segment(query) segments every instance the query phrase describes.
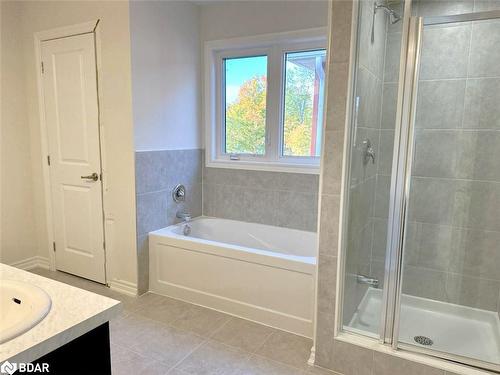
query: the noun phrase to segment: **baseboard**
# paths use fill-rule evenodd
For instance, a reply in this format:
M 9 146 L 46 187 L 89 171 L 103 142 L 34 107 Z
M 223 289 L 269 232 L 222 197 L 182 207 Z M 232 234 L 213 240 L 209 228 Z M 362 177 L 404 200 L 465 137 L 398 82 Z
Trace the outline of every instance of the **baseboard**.
M 248 320 L 249 320 L 312 339 L 312 321 L 254 305 L 208 293 L 167 282 L 160 281 L 150 289 L 151 292 L 202 306 L 219 311 Z
M 137 296 L 137 285 L 133 283 L 127 281 L 116 279 L 114 279 L 107 283 L 111 289 L 117 292 L 128 295 L 133 296 Z
M 25 270 L 30 270 L 38 267 L 40 268 L 49 269 L 49 259 L 45 257 L 39 256 L 32 256 L 34 257 L 27 258 L 23 260 L 11 263 L 10 262 L 10 266 Z

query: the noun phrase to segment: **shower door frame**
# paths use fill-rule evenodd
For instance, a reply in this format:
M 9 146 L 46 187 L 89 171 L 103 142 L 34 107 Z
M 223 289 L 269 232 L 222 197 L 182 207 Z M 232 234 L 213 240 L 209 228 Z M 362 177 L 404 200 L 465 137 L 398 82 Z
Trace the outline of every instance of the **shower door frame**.
M 358 106 L 356 97 L 357 91 L 357 74 L 359 59 L 359 44 L 358 40 L 360 24 L 360 0 L 353 0 L 350 60 L 346 126 L 346 131 L 344 141 L 344 150 L 342 182 L 339 239 L 339 257 L 337 287 L 337 300 L 335 312 L 335 336 L 339 337 L 342 332 L 346 332 L 350 335 L 371 340 L 378 340 L 380 344 L 392 343 L 394 314 L 396 307 L 396 292 L 394 288 L 397 284 L 398 260 L 396 256 L 399 244 L 389 246 L 389 241 L 392 236 L 392 226 L 388 225 L 388 238 L 387 254 L 385 259 L 384 280 L 381 315 L 378 338 L 345 328 L 343 322 L 344 288 L 345 265 L 347 250 L 346 238 L 348 226 L 344 224 L 348 222 L 350 196 L 349 191 L 351 153 L 356 135 Z M 401 43 L 399 64 L 397 108 L 395 128 L 395 139 L 403 139 L 406 134 L 402 125 L 409 121 L 405 118 L 403 98 L 407 96 L 401 94 L 405 88 L 405 76 L 407 69 L 407 49 L 409 45 L 408 31 L 412 4 L 413 0 L 404 0 L 404 6 L 402 22 Z M 401 147 L 394 147 L 392 171 L 402 168 L 404 157 L 400 157 Z M 390 199 L 390 206 L 388 218 L 388 224 L 393 222 L 398 213 L 393 211 L 398 209 L 397 205 L 398 199 Z M 393 171 L 391 180 L 390 196 L 393 197 L 398 194 Z M 405 181 L 398 181 L 399 185 Z
M 371 340 L 376 340 L 381 344 L 388 344 L 392 343 L 394 314 L 396 307 L 396 290 L 398 275 L 398 255 L 399 243 L 390 244 L 390 239 L 398 237 L 391 232 L 399 232 L 401 228 L 388 225 L 387 244 L 387 252 L 384 267 L 384 285 L 382 301 L 381 318 L 378 337 L 351 330 L 343 325 L 344 286 L 345 266 L 347 250 L 346 239 L 348 226 L 344 224 L 348 222 L 350 196 L 349 190 L 351 154 L 356 133 L 357 121 L 357 102 L 356 98 L 357 78 L 357 73 L 359 58 L 359 45 L 358 41 L 360 22 L 360 12 L 359 0 L 353 0 L 350 63 L 346 126 L 346 132 L 344 140 L 344 150 L 342 183 L 339 240 L 339 257 L 337 287 L 337 300 L 335 312 L 335 336 L 339 337 L 344 331 L 350 335 Z M 407 135 L 403 124 L 408 123 L 407 114 L 403 109 L 406 105 L 402 102 L 407 95 L 402 94 L 407 88 L 405 76 L 407 69 L 407 50 L 409 46 L 409 38 L 408 34 L 411 10 L 413 0 L 404 0 L 404 6 L 402 22 L 401 42 L 399 63 L 397 108 L 395 128 L 395 139 L 405 139 Z M 393 151 L 390 196 L 395 197 L 398 191 L 398 187 L 405 181 L 401 179 L 396 183 L 396 171 L 404 167 L 404 157 L 399 156 L 403 149 L 395 146 Z M 401 196 L 396 199 L 390 199 L 389 207 L 388 223 L 398 222 L 394 219 L 400 216 Z
M 443 16 L 411 17 L 409 27 L 407 52 L 403 89 L 398 95 L 398 103 L 401 95 L 402 110 L 400 136 L 398 146 L 398 151 L 394 150 L 394 156 L 400 160 L 393 160 L 393 168 L 394 174 L 391 181 L 391 195 L 388 238 L 386 256 L 386 280 L 389 284 L 384 286 L 384 305 L 388 307 L 382 314 L 381 336 L 386 344 L 391 344 L 394 350 L 400 349 L 412 352 L 419 353 L 478 368 L 500 372 L 500 365 L 480 360 L 400 342 L 399 337 L 403 275 L 403 263 L 405 243 L 405 231 L 408 220 L 408 210 L 410 198 L 411 176 L 413 156 L 415 123 L 417 108 L 418 82 L 421 59 L 422 37 L 425 26 L 442 25 L 450 23 L 481 21 L 500 19 L 500 10 L 488 11 L 455 15 Z M 391 309 L 391 296 L 388 290 L 395 290 L 396 294 L 393 309 Z M 395 171 L 394 166 L 399 166 Z

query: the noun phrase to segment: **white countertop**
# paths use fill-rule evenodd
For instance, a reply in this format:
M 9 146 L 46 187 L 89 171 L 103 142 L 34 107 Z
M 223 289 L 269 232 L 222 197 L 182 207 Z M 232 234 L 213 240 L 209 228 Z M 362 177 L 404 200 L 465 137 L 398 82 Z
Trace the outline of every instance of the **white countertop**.
M 19 336 L 0 345 L 0 363 L 6 360 L 13 362 L 31 362 L 101 325 L 117 315 L 121 309 L 121 303 L 115 300 L 50 279 L 0 263 L 0 280 L 15 280 L 31 283 L 45 290 L 52 300 L 51 309 L 46 317 L 30 330 Z

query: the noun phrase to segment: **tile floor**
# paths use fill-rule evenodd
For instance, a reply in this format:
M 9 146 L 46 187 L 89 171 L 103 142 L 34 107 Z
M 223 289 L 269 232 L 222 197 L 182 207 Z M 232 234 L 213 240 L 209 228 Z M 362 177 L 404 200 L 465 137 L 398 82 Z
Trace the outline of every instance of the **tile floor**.
M 31 272 L 122 301 L 124 307 L 121 315 L 110 323 L 112 365 L 114 375 L 277 375 L 335 374 L 329 371 L 308 366 L 307 362 L 312 344 L 311 340 L 285 332 L 205 308 L 151 293 L 138 297 L 130 297 L 113 291 L 102 285 L 61 272 L 54 272 L 39 268 L 31 270 Z

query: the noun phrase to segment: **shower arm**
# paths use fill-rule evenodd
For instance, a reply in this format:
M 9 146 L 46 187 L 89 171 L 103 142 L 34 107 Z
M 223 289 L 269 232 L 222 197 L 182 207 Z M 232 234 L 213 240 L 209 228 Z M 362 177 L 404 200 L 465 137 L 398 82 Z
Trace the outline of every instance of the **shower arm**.
M 393 10 L 393 9 L 386 5 L 380 5 L 375 2 L 374 5 L 374 13 L 378 12 L 376 11 L 380 9 L 381 9 L 388 14 L 389 14 L 391 24 L 393 24 L 397 23 L 401 19 L 400 15 Z
M 371 43 L 375 42 L 374 41 L 375 23 L 375 16 L 378 10 L 380 9 L 384 11 L 385 13 L 389 14 L 391 24 L 394 24 L 401 20 L 401 16 L 388 6 L 381 4 L 377 4 L 377 2 L 374 2 L 374 5 L 372 17 Z

